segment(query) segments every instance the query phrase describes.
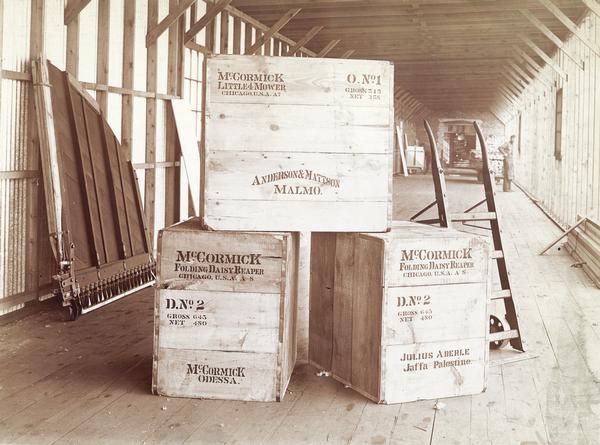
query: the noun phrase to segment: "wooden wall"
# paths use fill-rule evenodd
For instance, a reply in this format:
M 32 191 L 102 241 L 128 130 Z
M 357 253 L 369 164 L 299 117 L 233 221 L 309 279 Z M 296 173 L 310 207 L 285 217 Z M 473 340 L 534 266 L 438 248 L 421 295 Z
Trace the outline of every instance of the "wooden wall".
M 196 135 L 201 138 L 204 53 L 241 53 L 269 28 L 232 7 L 220 13 L 187 44 L 183 43 L 183 33 L 213 5 L 213 0 L 191 2 L 186 0 L 0 0 L 0 58 L 2 62 L 0 73 L 0 140 L 3 147 L 0 158 L 0 315 L 20 309 L 27 303 L 49 297 L 51 290 L 53 267 L 50 254 L 39 165 L 35 121 L 32 117 L 30 59 L 42 51 L 53 64 L 72 73 L 98 101 L 111 127 L 130 153 L 137 172 L 149 227 L 155 236 L 159 229 L 189 215 L 187 186 L 179 168 L 179 148 L 166 100 L 175 97 L 186 97 L 197 118 Z M 260 49 L 261 54 L 279 55 L 293 45 L 293 41 L 278 33 Z M 147 46 L 147 33 L 181 6 L 192 4 Z M 65 24 L 65 8 L 85 5 L 79 14 Z M 315 55 L 302 47 L 295 55 Z
M 579 37 L 572 35 L 565 43 L 565 50 L 582 63 L 578 65 L 559 49 L 553 57 L 557 70 L 546 64 L 539 76 L 546 79 L 545 83 L 539 80 L 532 84 L 521 97 L 521 149 L 515 154 L 516 180 L 563 225 L 572 225 L 576 220 L 577 214 L 586 215 L 600 221 L 600 17 L 590 11 L 578 26 L 579 32 L 596 50 L 590 49 Z M 563 88 L 562 159 L 556 159 L 554 155 L 556 90 Z M 507 126 L 507 136 L 511 134 L 519 135 L 519 117 L 516 112 Z M 563 70 L 566 76 L 560 74 L 558 69 Z

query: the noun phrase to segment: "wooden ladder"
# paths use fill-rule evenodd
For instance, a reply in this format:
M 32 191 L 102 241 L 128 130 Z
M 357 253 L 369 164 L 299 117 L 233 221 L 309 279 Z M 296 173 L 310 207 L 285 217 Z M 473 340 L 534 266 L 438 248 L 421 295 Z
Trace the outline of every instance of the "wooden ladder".
M 438 224 L 442 227 L 449 228 L 453 222 L 491 231 L 494 249 L 492 256 L 496 263 L 500 282 L 500 289 L 492 291 L 491 300 L 503 299 L 505 310 L 505 319 L 509 326 L 505 326 L 501 319 L 493 315 L 490 316 L 490 344 L 493 349 L 503 347 L 509 342 L 514 349 L 524 351 L 505 258 L 494 193 L 492 174 L 490 169 L 487 148 L 481 129 L 477 123 L 473 123 L 481 146 L 482 158 L 483 183 L 485 192 L 485 198 L 459 214 L 449 214 L 444 172 L 441 166 L 434 135 L 428 122 L 424 122 L 431 149 L 431 167 L 436 200 L 410 218 L 411 221 L 427 224 Z M 417 218 L 437 204 L 438 218 L 432 219 L 417 220 Z M 472 226 L 475 221 L 488 221 L 490 227 Z M 472 212 L 485 203 L 487 207 L 487 212 Z

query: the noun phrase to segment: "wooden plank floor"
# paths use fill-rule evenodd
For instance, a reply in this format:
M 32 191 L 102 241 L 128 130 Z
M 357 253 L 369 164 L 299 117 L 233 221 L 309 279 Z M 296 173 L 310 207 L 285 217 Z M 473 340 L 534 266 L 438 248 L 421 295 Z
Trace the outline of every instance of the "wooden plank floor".
M 152 339 L 152 292 L 147 290 L 87 315 L 73 323 L 62 322 L 58 312 L 41 312 L 0 328 L 0 443 L 51 444 L 97 444 L 218 443 L 241 444 L 267 443 L 288 444 L 350 443 L 355 444 L 600 444 L 600 292 L 564 252 L 554 249 L 542 258 L 535 254 L 559 232 L 522 193 L 497 193 L 503 223 L 505 247 L 527 352 L 522 354 L 508 350 L 493 355 L 487 391 L 481 395 L 440 400 L 436 411 L 436 400 L 380 407 L 329 378 L 316 376 L 316 369 L 301 364 L 296 370 L 283 403 L 226 402 L 158 397 L 150 394 Z M 395 181 L 395 218 L 405 218 L 432 199 L 430 181 L 422 176 Z M 481 199 L 482 187 L 468 180 L 449 179 L 448 185 L 452 211 L 458 211 Z

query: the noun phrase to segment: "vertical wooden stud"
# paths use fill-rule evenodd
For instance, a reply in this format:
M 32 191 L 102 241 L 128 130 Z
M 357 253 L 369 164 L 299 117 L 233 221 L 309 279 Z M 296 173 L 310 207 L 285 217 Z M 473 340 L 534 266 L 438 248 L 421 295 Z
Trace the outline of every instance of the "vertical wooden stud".
M 135 30 L 135 22 L 136 0 L 126 0 L 124 4 L 123 51 L 122 76 L 122 88 L 133 89 L 134 70 Z M 133 94 L 122 95 L 121 135 L 121 144 L 126 153 L 128 153 L 130 160 L 132 153 L 133 111 Z
M 76 16 L 67 26 L 66 53 L 66 70 L 76 78 L 78 77 L 79 49 L 79 16 Z M 76 0 L 68 0 L 67 5 L 78 1 Z
M 146 149 L 145 158 L 145 163 L 154 163 L 156 160 L 156 98 L 146 98 L 146 124 L 145 145 Z M 155 169 L 145 169 L 145 176 L 144 208 L 150 239 L 154 241 L 155 201 Z M 156 91 L 157 85 L 157 46 L 155 42 L 147 47 L 146 80 L 146 87 L 147 91 Z M 147 26 L 149 30 L 158 23 L 158 0 L 148 0 L 148 7 Z
M 109 61 L 109 45 L 110 5 L 110 0 L 98 0 L 98 28 L 97 51 L 97 83 L 103 85 L 108 85 Z M 105 91 L 98 91 L 96 97 L 102 113 L 106 115 L 108 102 L 108 93 Z
M 229 39 L 229 25 L 228 27 L 229 19 L 229 15 L 227 11 L 222 11 L 220 15 L 220 41 L 219 54 L 225 54 L 229 53 L 228 43 Z
M 179 21 L 175 21 L 169 28 L 168 33 L 168 58 L 167 63 L 168 67 L 167 78 L 167 94 L 177 96 L 179 91 L 179 74 L 180 70 L 179 41 L 179 29 L 180 25 Z M 179 221 L 179 203 L 180 199 L 179 186 L 179 167 L 166 168 L 165 175 L 165 225 L 168 226 Z M 179 159 L 178 141 L 172 113 L 166 106 L 166 133 L 166 151 L 165 155 L 166 161 L 174 162 Z M 176 11 L 178 4 L 178 0 L 169 0 L 169 12 Z
M 244 51 L 252 45 L 252 26 L 248 23 L 245 24 L 244 41 Z
M 28 179 L 23 181 L 30 181 L 25 190 L 28 208 L 26 225 L 27 229 L 27 250 L 25 260 L 25 291 L 36 291 L 39 287 L 39 273 L 41 261 L 46 261 L 50 260 L 48 253 L 44 254 L 41 250 L 41 246 L 47 247 L 48 242 L 44 243 L 39 243 L 39 225 L 44 223 L 39 217 L 41 205 L 45 201 L 39 197 L 42 190 L 38 179 Z M 31 7 L 30 58 L 34 59 L 44 52 L 44 18 L 45 0 L 32 0 Z M 33 101 L 28 101 L 28 129 L 27 170 L 40 170 L 40 153 L 38 132 Z M 0 13 L 0 22 L 4 15 Z M 27 86 L 32 91 L 31 83 Z M 0 49 L 2 46 L 2 42 L 0 37 Z
M 233 22 L 233 54 L 240 54 L 241 52 L 241 19 L 238 17 L 234 17 Z

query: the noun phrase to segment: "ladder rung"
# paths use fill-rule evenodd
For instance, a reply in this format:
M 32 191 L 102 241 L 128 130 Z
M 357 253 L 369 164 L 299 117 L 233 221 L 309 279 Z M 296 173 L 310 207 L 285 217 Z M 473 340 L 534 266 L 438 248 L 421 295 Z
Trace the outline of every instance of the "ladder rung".
M 492 291 L 491 299 L 493 300 L 507 298 L 511 298 L 512 294 L 510 289 L 504 289 L 502 290 Z
M 494 220 L 498 218 L 495 212 L 484 212 L 472 213 L 466 212 L 468 213 L 454 214 L 451 215 L 451 220 L 456 222 L 465 221 L 479 221 Z
M 504 254 L 502 250 L 494 250 L 496 251 L 492 251 L 491 255 L 492 259 L 504 258 Z
M 511 339 L 516 338 L 520 337 L 519 336 L 518 330 L 514 329 L 514 330 L 503 331 L 492 333 L 490 334 L 489 339 L 490 342 L 495 341 L 499 341 Z

